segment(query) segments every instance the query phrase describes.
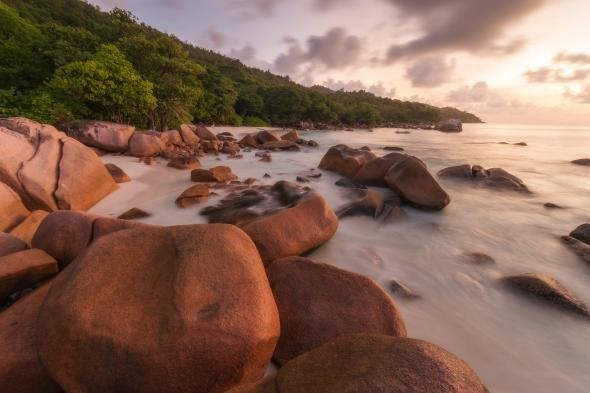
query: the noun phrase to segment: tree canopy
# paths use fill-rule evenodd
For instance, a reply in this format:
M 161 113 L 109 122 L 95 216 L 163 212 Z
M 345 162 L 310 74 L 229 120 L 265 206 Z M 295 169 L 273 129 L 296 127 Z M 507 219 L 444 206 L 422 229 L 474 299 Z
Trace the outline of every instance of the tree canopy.
M 466 122 L 480 122 L 475 115 L 452 108 L 439 108 L 425 104 L 379 97 L 364 91 L 351 92 L 335 91 L 319 86 L 308 88 L 295 83 L 288 78 L 246 66 L 239 61 L 189 44 L 141 23 L 128 11 L 116 8 L 108 13 L 81 0 L 0 0 L 0 116 L 23 115 L 43 122 L 54 123 L 79 118 L 103 119 L 131 123 L 139 127 L 163 130 L 188 121 L 223 124 L 260 126 L 267 125 L 295 126 L 304 123 L 313 123 L 318 126 L 338 124 L 356 126 L 374 126 L 393 123 L 435 122 L 447 117 L 457 117 Z

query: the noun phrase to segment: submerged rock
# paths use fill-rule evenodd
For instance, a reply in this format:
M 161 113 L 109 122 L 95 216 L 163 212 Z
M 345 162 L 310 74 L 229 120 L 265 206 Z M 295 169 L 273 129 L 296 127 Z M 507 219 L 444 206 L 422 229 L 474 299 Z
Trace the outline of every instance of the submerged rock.
M 49 376 L 37 354 L 37 320 L 40 309 L 50 288 L 50 284 L 46 284 L 21 299 L 6 310 L 0 313 L 0 357 L 0 384 L 3 392 L 34 393 L 56 393 L 63 391 Z
M 388 286 L 391 292 L 395 295 L 397 295 L 403 299 L 414 300 L 422 298 L 422 296 L 418 294 L 413 290 L 406 285 L 402 283 L 397 280 L 390 280 Z
M 365 196 L 357 200 L 347 204 L 337 209 L 336 213 L 339 218 L 354 216 L 364 215 L 375 218 L 382 214 L 384 207 L 384 200 L 381 194 L 372 190 L 368 190 Z
M 491 265 L 495 264 L 495 262 L 494 258 L 486 254 L 478 252 L 468 252 L 463 255 L 465 261 L 468 263 L 475 265 Z
M 333 266 L 298 257 L 275 260 L 268 269 L 268 277 L 278 307 L 281 324 L 281 334 L 273 358 L 279 365 L 283 365 L 293 358 L 340 337 L 355 334 L 368 333 L 402 337 L 406 337 L 406 328 L 398 308 L 387 294 L 375 283 L 366 277 L 339 269 Z
M 468 164 L 445 168 L 437 173 L 440 178 L 464 180 L 470 181 L 474 184 L 490 188 L 510 190 L 528 194 L 530 191 L 521 179 L 500 168 L 485 169 L 478 165 L 472 166 Z
M 590 158 L 583 158 L 585 159 L 581 159 L 573 160 L 572 163 L 577 165 L 584 166 L 590 166 Z
M 570 236 L 563 236 L 561 239 L 566 245 L 584 261 L 590 263 L 590 245 L 577 239 Z
M 421 340 L 380 335 L 354 335 L 341 338 L 302 355 L 292 360 L 280 369 L 276 375 L 255 385 L 245 386 L 232 390 L 227 393 L 295 393 L 376 392 L 399 393 L 403 392 L 422 393 L 490 393 L 472 368 L 464 361 L 451 353 L 433 344 Z
M 119 232 L 96 241 L 70 268 L 65 270 L 54 280 L 51 291 L 41 309 L 38 321 L 38 353 L 49 374 L 66 392 L 108 392 L 113 390 L 149 392 L 223 392 L 241 383 L 253 382 L 262 377 L 273 353 L 279 333 L 278 313 L 262 263 L 254 245 L 244 232 L 231 225 L 195 225 L 175 227 L 142 227 Z
M 563 209 L 563 207 L 554 203 L 549 202 L 544 204 L 544 207 L 548 209 Z
M 393 190 L 405 201 L 419 208 L 435 210 L 440 210 L 447 206 L 450 202 L 450 197 L 442 188 L 434 178 L 428 171 L 424 163 L 415 157 L 411 156 L 407 156 L 392 166 L 387 172 L 385 176 L 385 180 L 389 187 Z
M 129 182 L 132 180 L 131 179 L 121 168 L 116 165 L 111 163 L 108 163 L 104 165 L 116 183 L 124 183 Z
M 556 280 L 548 275 L 536 273 L 529 273 L 506 277 L 504 281 L 510 285 L 528 294 L 549 302 L 565 310 L 571 311 L 585 316 L 590 318 L 590 314 L 586 305 L 578 299 Z

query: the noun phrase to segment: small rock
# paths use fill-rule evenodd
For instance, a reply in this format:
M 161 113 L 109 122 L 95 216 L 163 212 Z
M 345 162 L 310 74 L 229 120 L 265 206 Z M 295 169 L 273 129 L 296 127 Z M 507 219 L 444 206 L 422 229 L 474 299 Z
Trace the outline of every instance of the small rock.
M 150 217 L 152 215 L 151 214 L 142 210 L 138 208 L 132 208 L 127 211 L 123 213 L 119 216 L 117 217 L 118 219 L 127 220 L 132 220 Z
M 340 207 L 336 212 L 337 216 L 341 219 L 345 217 L 364 215 L 375 218 L 379 216 L 383 212 L 384 206 L 384 201 L 382 195 L 378 192 L 372 190 L 368 190 L 365 196 L 355 201 Z
M 590 223 L 586 223 L 579 226 L 574 230 L 570 233 L 570 236 L 585 243 L 590 245 Z
M 228 183 L 238 178 L 232 172 L 230 167 L 224 166 L 218 166 L 212 168 L 208 170 L 204 169 L 196 169 L 191 172 L 191 181 L 195 182 L 214 183 Z
M 182 170 L 190 170 L 197 169 L 201 167 L 199 160 L 195 157 L 177 157 L 170 160 L 167 166 L 171 168 Z
M 263 176 L 263 178 L 271 178 L 271 175 L 267 173 L 266 172 Z
M 556 280 L 548 275 L 536 273 L 527 273 L 504 278 L 505 282 L 518 289 L 538 298 L 548 301 L 562 308 L 585 316 L 590 317 L 590 314 L 585 304 L 578 299 L 565 288 Z
M 383 148 L 383 150 L 388 151 L 404 151 L 404 148 L 395 146 L 387 146 Z
M 388 287 L 393 294 L 397 295 L 402 298 L 410 300 L 420 299 L 422 296 L 418 294 L 413 290 L 408 287 L 402 283 L 398 281 L 393 279 L 389 283 Z
M 307 177 L 301 176 L 297 176 L 296 179 L 297 182 L 302 183 L 309 183 L 310 181 Z
M 527 146 L 529 145 L 525 142 L 521 142 L 517 143 L 514 143 L 515 146 Z
M 566 245 L 584 261 L 590 263 L 590 245 L 581 241 L 570 236 L 563 236 L 561 239 Z
M 300 149 L 298 145 L 294 142 L 289 141 L 285 140 L 280 140 L 278 141 L 271 141 L 264 143 L 261 147 L 262 149 L 269 150 L 295 151 L 299 151 Z
M 176 204 L 182 208 L 186 208 L 198 204 L 207 200 L 210 194 L 210 189 L 208 185 L 204 184 L 198 184 L 184 191 L 176 200 Z
M 465 253 L 464 256 L 465 261 L 471 264 L 476 265 L 490 265 L 495 264 L 495 259 L 490 256 L 486 254 L 478 252 L 468 252 L 470 253 Z
M 553 203 L 552 203 L 549 202 L 544 204 L 544 207 L 548 209 L 563 209 L 563 207 Z
M 121 168 L 116 165 L 111 163 L 108 163 L 104 165 L 116 183 L 124 183 L 129 182 L 132 180 L 131 179 Z
M 411 134 L 411 132 L 409 131 L 402 131 L 398 130 L 397 132 L 396 130 L 396 134 Z
M 585 158 L 583 159 L 578 159 L 571 162 L 574 164 L 584 166 L 590 166 L 590 158 Z
M 300 138 L 296 130 L 292 130 L 282 136 L 281 139 L 284 140 L 293 142 L 297 142 Z

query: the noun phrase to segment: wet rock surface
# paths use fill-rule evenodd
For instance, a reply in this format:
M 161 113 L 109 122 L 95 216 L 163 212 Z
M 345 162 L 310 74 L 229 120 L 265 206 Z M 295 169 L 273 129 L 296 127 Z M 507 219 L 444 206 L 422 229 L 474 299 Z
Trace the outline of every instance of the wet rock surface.
M 275 260 L 268 269 L 269 280 L 279 311 L 281 323 L 281 334 L 273 358 L 279 365 L 283 365 L 293 358 L 340 337 L 360 333 L 382 334 L 399 337 L 406 337 L 406 328 L 398 308 L 386 293 L 373 281 L 360 275 L 342 270 L 332 266 L 298 257 Z
M 420 299 L 423 297 L 405 284 L 397 280 L 394 279 L 389 281 L 388 286 L 389 290 L 397 297 L 404 299 L 411 300 L 415 300 Z
M 150 217 L 152 215 L 151 214 L 141 209 L 137 208 L 131 208 L 120 215 L 116 218 L 123 220 L 132 220 Z
M 108 163 L 104 165 L 116 183 L 123 183 L 130 182 L 131 178 L 119 167 L 111 163 Z
M 182 208 L 186 208 L 206 201 L 211 193 L 210 187 L 205 184 L 198 184 L 191 187 L 184 191 L 176 200 L 176 205 Z
M 478 165 L 468 165 L 463 165 L 446 168 L 438 172 L 438 177 L 445 179 L 452 179 L 468 181 L 476 185 L 494 189 L 505 190 L 510 190 L 526 194 L 530 194 L 531 192 L 521 179 L 500 168 L 485 169 Z
M 578 240 L 590 245 L 590 223 L 586 223 L 579 226 L 570 233 L 570 236 Z

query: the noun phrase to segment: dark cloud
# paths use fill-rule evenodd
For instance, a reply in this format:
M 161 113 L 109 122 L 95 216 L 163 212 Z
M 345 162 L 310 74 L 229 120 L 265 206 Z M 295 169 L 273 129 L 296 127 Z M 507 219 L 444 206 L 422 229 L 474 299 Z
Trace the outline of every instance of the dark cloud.
M 575 53 L 559 52 L 554 58 L 554 62 L 558 63 L 561 62 L 565 63 L 582 64 L 590 64 L 590 54 L 582 53 Z
M 394 97 L 396 93 L 396 89 L 387 89 L 382 82 L 375 84 L 371 85 L 367 85 L 359 80 L 341 81 L 337 81 L 331 78 L 324 81 L 322 85 L 335 91 L 341 90 L 348 91 L 358 91 L 363 90 L 374 94 L 377 96 L 390 98 Z
M 365 49 L 364 42 L 361 38 L 354 35 L 349 35 L 344 28 L 335 28 L 320 36 L 310 36 L 307 40 L 305 48 L 296 40 L 292 38 L 288 38 L 284 41 L 289 45 L 287 51 L 277 57 L 274 63 L 274 67 L 277 72 L 285 74 L 291 74 L 297 71 L 299 67 L 305 64 L 309 64 L 320 67 L 324 69 L 343 69 L 357 63 L 361 57 Z
M 404 57 L 412 57 L 439 50 L 467 50 L 473 52 L 500 54 L 509 54 L 523 47 L 525 41 L 521 38 L 506 41 L 505 33 L 508 27 L 542 6 L 548 0 L 394 0 L 385 0 L 397 8 L 403 18 L 415 20 L 420 24 L 423 34 L 418 38 L 400 45 L 394 45 L 389 48 L 386 60 L 392 62 Z
M 565 97 L 570 99 L 575 102 L 585 104 L 590 104 L 590 84 L 585 84 L 580 90 L 580 91 L 576 93 L 573 93 L 568 89 L 567 88 L 564 94 Z
M 436 57 L 426 57 L 416 60 L 406 71 L 406 76 L 411 82 L 414 87 L 425 87 L 430 88 L 439 86 L 452 80 L 456 64 L 454 60 L 448 60 L 444 58 Z

